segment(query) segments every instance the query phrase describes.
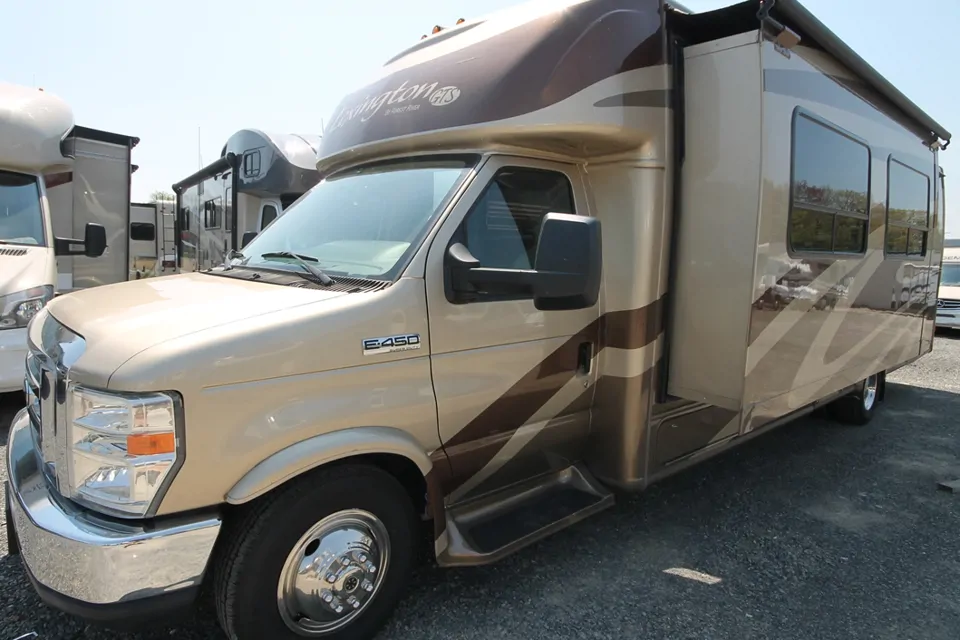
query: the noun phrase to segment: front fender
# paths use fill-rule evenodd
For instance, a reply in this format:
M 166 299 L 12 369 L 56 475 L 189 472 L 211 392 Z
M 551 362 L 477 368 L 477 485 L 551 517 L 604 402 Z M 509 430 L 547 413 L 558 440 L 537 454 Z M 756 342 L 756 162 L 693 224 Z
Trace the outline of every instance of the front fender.
M 233 504 L 243 504 L 264 494 L 293 478 L 312 469 L 337 460 L 364 454 L 390 454 L 403 456 L 415 463 L 425 478 L 434 467 L 428 455 L 414 438 L 404 431 L 388 427 L 357 427 L 316 436 L 292 445 L 279 451 L 262 461 L 245 474 L 227 493 L 226 502 Z

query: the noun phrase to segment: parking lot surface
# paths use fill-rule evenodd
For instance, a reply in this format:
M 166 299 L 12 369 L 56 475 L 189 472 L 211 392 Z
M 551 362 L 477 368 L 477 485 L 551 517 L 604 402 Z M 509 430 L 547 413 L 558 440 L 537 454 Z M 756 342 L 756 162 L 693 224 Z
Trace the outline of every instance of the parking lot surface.
M 868 427 L 841 427 L 817 417 L 804 418 L 650 488 L 645 494 L 619 497 L 615 507 L 492 566 L 466 570 L 441 570 L 429 563 L 423 566 L 381 639 L 597 638 L 702 639 L 796 639 L 957 640 L 960 630 L 960 495 L 938 489 L 937 482 L 960 477 L 960 338 L 938 337 L 934 353 L 890 376 L 886 403 Z M 209 605 L 187 624 L 140 634 L 124 634 L 87 625 L 44 606 L 25 579 L 19 559 L 2 555 L 0 559 L 0 640 L 35 630 L 40 640 L 97 639 L 221 638 Z M 6 427 L 16 408 L 9 403 L 0 410 L 0 443 L 6 445 Z M 6 551 L 5 533 L 0 528 L 0 550 Z

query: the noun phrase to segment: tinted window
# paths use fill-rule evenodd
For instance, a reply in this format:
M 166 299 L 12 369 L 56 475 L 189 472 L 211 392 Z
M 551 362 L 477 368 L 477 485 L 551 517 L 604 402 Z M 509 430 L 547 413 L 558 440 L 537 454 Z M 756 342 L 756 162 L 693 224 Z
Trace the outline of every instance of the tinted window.
M 136 241 L 146 241 L 151 242 L 155 241 L 155 225 L 153 224 L 140 222 L 132 222 L 130 225 L 130 239 Z
M 929 178 L 891 157 L 888 161 L 888 193 L 886 239 L 885 246 L 887 254 L 913 255 L 922 257 L 925 253 L 929 220 Z
M 246 153 L 243 158 L 243 172 L 245 177 L 255 177 L 260 173 L 261 163 L 261 156 L 259 150 L 253 150 Z
M 263 206 L 262 212 L 262 216 L 261 229 L 262 229 L 269 225 L 277 216 L 277 208 L 273 205 L 268 204 Z
M 798 113 L 793 134 L 793 161 L 791 187 L 791 220 L 788 241 L 795 252 L 814 252 L 861 253 L 865 250 L 868 222 L 870 161 L 869 149 L 863 144 L 833 128 Z
M 531 269 L 534 265 L 536 245 L 543 218 L 547 213 L 575 213 L 571 184 L 565 175 L 552 171 L 523 168 L 504 168 L 497 173 L 480 198 L 468 214 L 464 224 L 464 242 L 483 267 L 519 269 Z
M 4 171 L 0 171 L 0 241 L 16 244 L 37 245 L 44 245 L 44 227 L 39 190 L 36 178 L 28 175 Z
M 222 209 L 221 200 L 219 197 L 214 199 L 206 201 L 204 204 L 204 225 L 206 229 L 215 228 L 220 228 L 221 224 L 221 213 Z

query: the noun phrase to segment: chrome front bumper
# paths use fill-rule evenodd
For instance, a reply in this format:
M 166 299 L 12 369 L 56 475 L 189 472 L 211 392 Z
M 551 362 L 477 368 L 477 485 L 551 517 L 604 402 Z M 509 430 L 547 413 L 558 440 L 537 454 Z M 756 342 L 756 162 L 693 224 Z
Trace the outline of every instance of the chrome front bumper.
M 37 463 L 28 413 L 25 408 L 17 414 L 10 429 L 7 454 L 9 519 L 27 571 L 43 597 L 43 587 L 54 593 L 44 599 L 58 607 L 64 598 L 74 601 L 72 609 L 87 604 L 100 607 L 170 595 L 200 585 L 221 526 L 219 518 L 212 516 L 150 523 L 128 522 L 102 518 L 63 499 L 50 490 Z

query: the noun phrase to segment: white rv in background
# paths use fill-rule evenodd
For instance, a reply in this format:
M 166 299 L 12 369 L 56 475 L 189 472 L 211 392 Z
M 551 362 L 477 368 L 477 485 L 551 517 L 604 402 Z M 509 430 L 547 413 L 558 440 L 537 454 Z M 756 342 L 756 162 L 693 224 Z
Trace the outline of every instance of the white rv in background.
M 177 271 L 196 271 L 220 265 L 231 250 L 238 250 L 320 180 L 316 165 L 320 139 L 319 135 L 269 133 L 254 129 L 242 129 L 231 136 L 223 147 L 220 158 L 172 186 L 177 199 L 176 240 Z
M 26 328 L 30 319 L 52 299 L 57 291 L 59 262 L 71 269 L 76 256 L 76 265 L 94 262 L 91 258 L 101 258 L 107 244 L 106 230 L 99 219 L 83 219 L 72 215 L 77 200 L 68 184 L 82 184 L 88 193 L 96 182 L 77 171 L 85 162 L 77 162 L 77 156 L 83 156 L 85 143 L 77 138 L 71 107 L 60 98 L 41 89 L 0 82 L 0 393 L 21 390 L 27 345 Z M 55 225 L 52 208 L 60 196 L 71 215 Z M 72 238 L 76 234 L 83 235 L 83 240 Z
M 938 328 L 960 329 L 960 241 L 954 240 L 945 240 L 938 289 L 936 324 Z

